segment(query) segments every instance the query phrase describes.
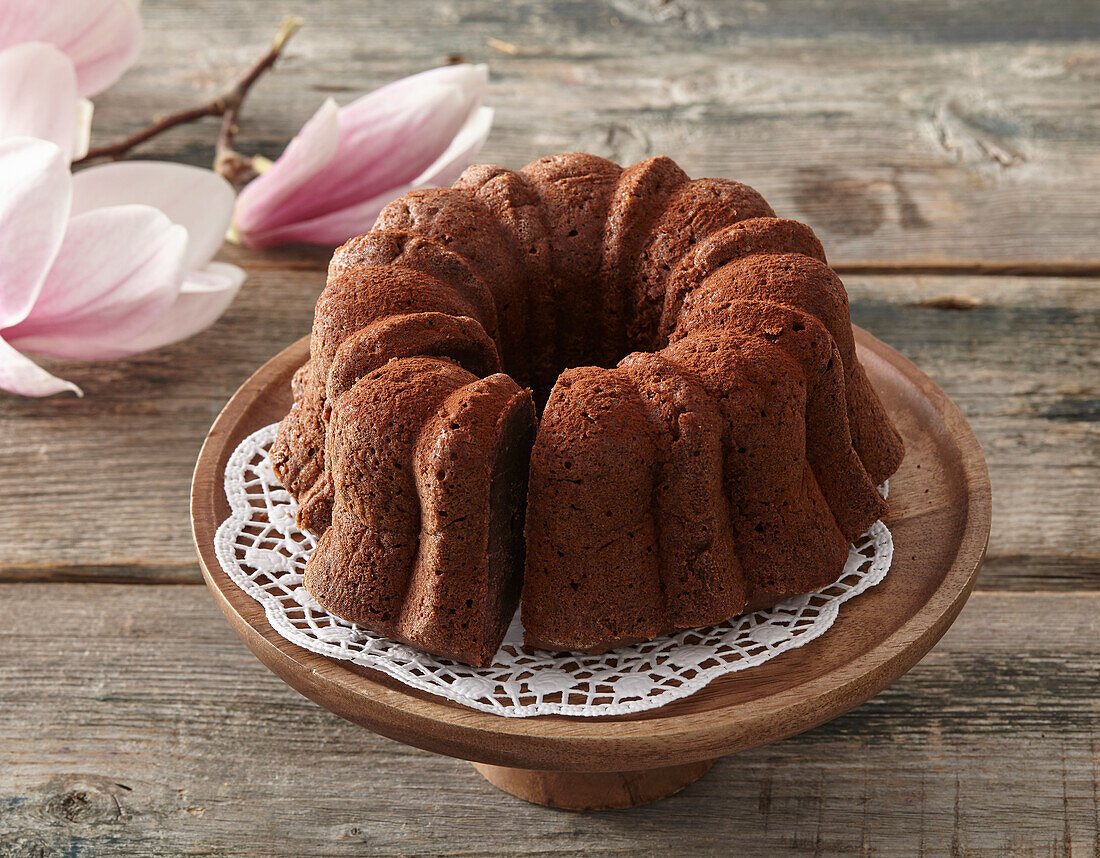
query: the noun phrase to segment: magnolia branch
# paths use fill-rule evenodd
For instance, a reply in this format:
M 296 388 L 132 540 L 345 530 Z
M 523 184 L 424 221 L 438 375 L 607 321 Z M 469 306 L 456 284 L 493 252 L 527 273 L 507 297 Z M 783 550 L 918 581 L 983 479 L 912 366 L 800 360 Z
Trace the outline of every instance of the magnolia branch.
M 144 128 L 114 143 L 92 148 L 76 164 L 104 158 L 117 159 L 139 145 L 171 128 L 212 116 L 221 116 L 223 120 L 216 147 L 214 168 L 231 181 L 244 181 L 252 171 L 252 159 L 236 152 L 233 148 L 233 140 L 237 130 L 237 123 L 242 106 L 251 88 L 261 76 L 275 64 L 288 41 L 303 24 L 300 18 L 290 17 L 283 22 L 266 53 L 228 90 L 207 102 L 181 111 L 160 117 Z

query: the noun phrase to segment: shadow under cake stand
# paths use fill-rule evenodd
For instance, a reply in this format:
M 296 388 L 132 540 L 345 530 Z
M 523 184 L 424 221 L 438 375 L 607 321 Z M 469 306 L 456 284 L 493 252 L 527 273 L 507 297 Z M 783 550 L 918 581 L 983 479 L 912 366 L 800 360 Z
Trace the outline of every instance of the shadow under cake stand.
M 266 363 L 236 392 L 212 426 L 200 453 L 193 478 L 191 504 L 193 532 L 206 583 L 231 626 L 262 663 L 301 694 L 348 720 L 403 743 L 470 761 L 496 787 L 531 802 L 570 809 L 604 809 L 634 806 L 668 796 L 699 778 L 718 757 L 792 736 L 833 718 L 873 696 L 912 667 L 943 635 L 966 601 L 985 554 L 990 524 L 990 487 L 984 458 L 974 435 L 957 408 L 929 378 L 897 352 L 856 327 L 857 353 L 905 441 L 907 457 L 890 481 L 890 527 L 895 547 L 891 571 L 880 584 L 843 605 L 833 626 L 819 638 L 746 671 L 721 676 L 695 694 L 657 709 L 631 715 L 587 718 L 550 715 L 511 719 L 471 709 L 411 688 L 379 672 L 307 651 L 281 637 L 267 622 L 263 608 L 229 579 L 215 557 L 214 533 L 230 512 L 223 485 L 225 465 L 234 448 L 249 434 L 284 417 L 291 403 L 290 378 L 308 356 L 308 338 L 303 338 Z

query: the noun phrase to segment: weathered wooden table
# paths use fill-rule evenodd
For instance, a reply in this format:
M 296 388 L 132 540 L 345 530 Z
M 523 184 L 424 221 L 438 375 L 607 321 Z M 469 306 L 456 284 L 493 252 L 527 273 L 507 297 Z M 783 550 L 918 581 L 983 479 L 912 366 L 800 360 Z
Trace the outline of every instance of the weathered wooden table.
M 1032 3 L 703 3 L 696 0 L 442 4 L 418 0 L 385 3 L 150 0 L 143 9 L 148 39 L 141 63 L 97 102 L 97 141 L 112 138 L 219 86 L 258 53 L 285 12 L 308 19 L 281 64 L 251 95 L 240 143 L 273 155 L 328 93 L 341 99 L 457 54 L 491 64 L 497 121 L 483 158 L 514 166 L 551 151 L 583 149 L 625 161 L 668 152 L 695 175 L 732 175 L 759 188 L 780 214 L 809 222 L 819 234 L 852 295 L 853 320 L 918 362 L 963 408 L 985 449 L 993 482 L 994 530 L 978 589 L 945 639 L 908 676 L 852 713 L 793 739 L 720 760 L 708 776 L 674 799 L 631 811 L 581 815 L 527 805 L 495 791 L 466 764 L 404 747 L 341 721 L 287 689 L 240 645 L 201 583 L 188 528 L 188 481 L 204 433 L 235 387 L 262 362 L 308 330 L 328 251 L 301 248 L 223 254 L 250 271 L 242 296 L 219 324 L 188 342 L 126 362 L 62 367 L 86 398 L 0 399 L 0 855 L 169 854 L 758 854 L 1100 854 L 1100 101 L 1100 9 L 1095 2 Z M 169 133 L 140 151 L 146 156 L 209 163 L 214 121 Z

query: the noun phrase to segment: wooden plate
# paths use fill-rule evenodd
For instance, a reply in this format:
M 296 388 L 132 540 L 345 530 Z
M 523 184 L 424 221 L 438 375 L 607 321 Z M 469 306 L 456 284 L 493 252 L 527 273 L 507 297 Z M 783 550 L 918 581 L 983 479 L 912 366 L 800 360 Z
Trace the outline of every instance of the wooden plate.
M 192 486 L 191 509 L 194 537 L 207 584 L 236 633 L 267 667 L 302 694 L 344 718 L 400 742 L 471 761 L 497 786 L 532 801 L 573 808 L 624 807 L 670 794 L 700 776 L 715 758 L 799 733 L 832 718 L 866 700 L 909 669 L 934 645 L 954 620 L 968 596 L 984 556 L 990 525 L 990 489 L 985 462 L 974 434 L 956 407 L 928 377 L 894 350 L 856 328 L 860 359 L 906 442 L 906 459 L 890 482 L 890 526 L 895 546 L 892 570 L 881 584 L 842 606 L 834 626 L 823 637 L 747 671 L 723 676 L 689 698 L 641 714 L 600 718 L 553 716 L 511 719 L 477 711 L 407 687 L 375 671 L 314 654 L 285 640 L 269 626 L 261 606 L 233 584 L 220 568 L 213 547 L 214 530 L 230 513 L 223 489 L 223 473 L 229 455 L 246 435 L 281 418 L 291 405 L 290 376 L 308 357 L 308 338 L 303 338 L 264 365 L 237 391 L 216 420 L 199 455 Z

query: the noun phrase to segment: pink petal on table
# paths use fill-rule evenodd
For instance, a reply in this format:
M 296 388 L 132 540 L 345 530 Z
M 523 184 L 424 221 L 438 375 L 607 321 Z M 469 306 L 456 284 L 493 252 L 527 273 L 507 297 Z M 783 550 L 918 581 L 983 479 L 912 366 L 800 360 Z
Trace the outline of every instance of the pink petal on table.
M 488 66 L 484 64 L 457 63 L 431 69 L 402 78 L 385 85 L 369 94 L 382 99 L 402 99 L 427 86 L 454 86 L 460 90 L 464 99 L 471 104 L 479 104 L 488 87 Z M 362 102 L 363 97 L 348 105 L 346 109 Z
M 78 92 L 82 95 L 93 95 L 113 84 L 136 59 L 140 51 L 142 33 L 141 22 L 136 4 L 125 0 L 3 0 L 0 4 L 0 48 L 31 41 L 46 42 L 54 45 L 71 58 L 76 69 Z
M 22 321 L 27 315 L 38 298 L 47 274 L 62 244 L 70 211 L 71 181 L 67 160 L 61 148 L 50 142 L 24 137 L 0 139 L 0 261 L 0 329 Z
M 398 96 L 384 95 L 386 88 L 363 97 L 341 109 L 339 113 L 339 148 L 323 170 L 295 194 L 271 219 L 275 226 L 293 220 L 303 220 L 361 202 L 384 191 L 413 181 L 441 156 L 478 106 L 479 96 L 471 96 L 463 87 L 450 83 L 436 83 L 431 78 L 416 88 L 404 88 Z
M 64 150 L 67 159 L 71 160 L 76 131 L 76 117 L 78 101 L 75 70 L 70 58 L 52 45 L 41 42 L 30 42 L 0 50 L 0 137 L 29 136 L 53 142 Z
M 489 136 L 494 116 L 494 109 L 486 107 L 478 107 L 469 118 L 444 152 L 419 176 L 412 183 L 414 187 L 439 186 L 448 186 L 454 183 L 480 150 Z
M 323 245 L 338 246 L 350 238 L 368 232 L 382 210 L 394 197 L 388 192 L 363 202 L 337 211 L 324 214 L 308 220 L 272 227 L 249 233 L 241 233 L 242 244 L 255 249 L 262 249 L 288 243 L 303 242 Z M 399 195 L 412 189 L 411 184 L 394 190 L 394 194 Z
M 354 149 L 346 137 L 349 132 L 366 139 L 371 144 L 385 151 L 391 138 L 374 127 L 374 123 L 380 118 L 395 114 L 398 122 L 410 113 L 430 106 L 438 100 L 441 92 L 451 93 L 457 98 L 458 110 L 464 117 L 452 133 L 442 137 L 444 144 L 437 152 L 441 151 L 482 100 L 488 87 L 488 68 L 485 64 L 476 65 L 462 63 L 433 69 L 400 79 L 358 98 L 340 109 L 341 127 L 341 147 L 350 150 Z M 412 179 L 418 172 L 409 172 L 404 181 Z M 425 162 L 423 169 L 431 162 Z
M 482 107 L 477 109 L 443 154 L 423 173 L 411 183 L 388 189 L 384 193 L 351 206 L 310 219 L 263 231 L 251 236 L 255 247 L 264 247 L 291 242 L 308 242 L 336 246 L 355 236 L 369 231 L 373 226 L 381 210 L 393 200 L 414 189 L 431 185 L 450 185 L 462 172 L 483 145 L 489 133 L 493 117 L 493 109 Z
M 290 142 L 280 157 L 261 175 L 249 182 L 239 194 L 235 208 L 234 225 L 247 244 L 246 236 L 257 228 L 295 192 L 326 166 L 335 154 L 339 145 L 338 107 L 331 98 L 326 100 Z
M 201 270 L 190 272 L 185 278 L 175 302 L 143 332 L 126 344 L 128 352 L 133 353 L 155 349 L 193 336 L 213 324 L 231 304 L 246 276 L 241 268 L 227 263 L 213 262 Z
M 162 211 L 171 221 L 185 227 L 188 233 L 188 248 L 182 268 L 187 271 L 205 266 L 220 248 L 232 217 L 235 196 L 231 184 L 212 170 L 169 162 L 147 161 L 125 161 L 94 166 L 76 173 L 73 179 L 73 216 L 101 207 L 134 204 L 149 205 Z
M 52 375 L 15 349 L 0 336 L 0 389 L 22 395 L 41 397 L 69 390 L 82 397 L 82 391 L 76 385 Z
M 235 223 L 243 242 L 256 248 L 286 240 L 275 237 L 301 222 L 311 221 L 354 207 L 361 210 L 371 201 L 388 194 L 391 200 L 395 191 L 411 183 L 441 158 L 476 111 L 487 84 L 487 68 L 465 64 L 432 70 L 394 82 L 339 109 L 337 119 L 338 146 L 331 155 L 326 147 L 323 160 L 316 157 L 309 173 L 279 170 L 286 159 L 293 167 L 307 145 L 293 146 L 306 136 L 305 129 L 272 168 L 245 187 L 238 200 Z
M 153 207 L 132 205 L 97 209 L 72 218 L 61 249 L 28 318 L 3 332 L 6 339 L 21 350 L 84 360 L 112 358 L 128 354 L 127 342 L 143 332 L 176 301 L 182 282 L 181 264 L 187 249 L 187 230 Z
M 397 95 L 429 83 L 439 85 L 450 85 L 459 86 L 468 96 L 480 98 L 488 86 L 488 64 L 474 64 L 463 62 L 440 66 L 407 76 L 380 87 L 376 92 L 383 92 L 389 95 Z

